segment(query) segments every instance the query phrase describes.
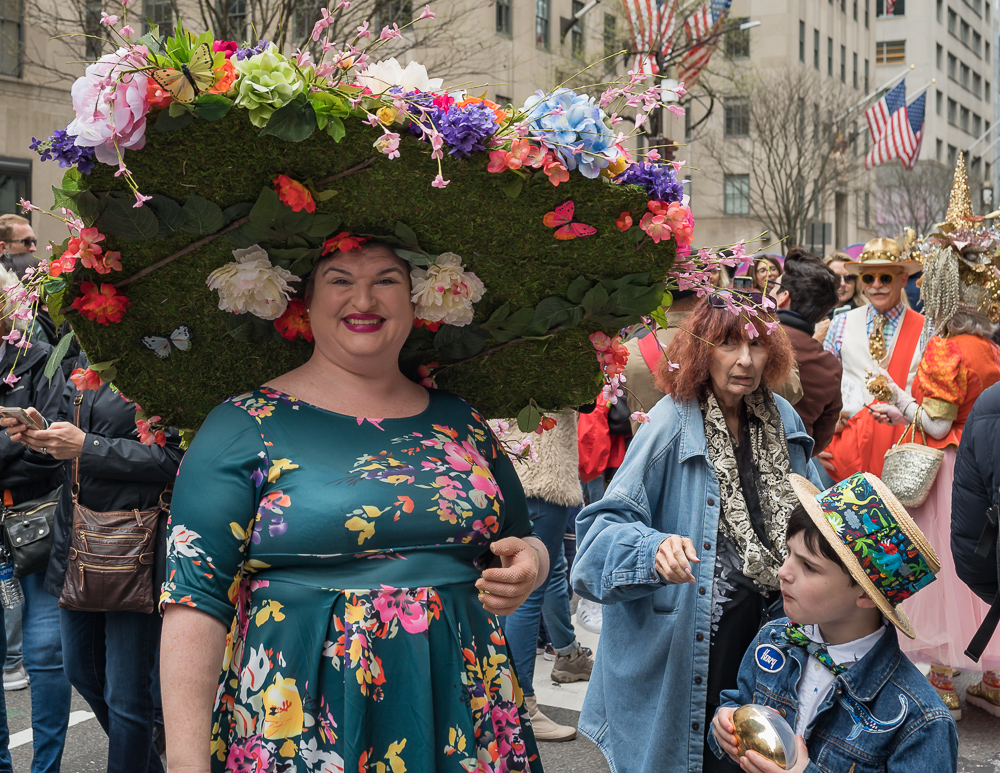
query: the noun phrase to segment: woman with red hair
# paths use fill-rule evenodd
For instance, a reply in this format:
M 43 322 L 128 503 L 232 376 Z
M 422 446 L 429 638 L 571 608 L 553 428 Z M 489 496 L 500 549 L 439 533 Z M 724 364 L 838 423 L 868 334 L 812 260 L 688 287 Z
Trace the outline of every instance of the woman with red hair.
M 714 297 L 694 309 L 670 344 L 658 378 L 665 393 L 637 433 L 604 498 L 582 510 L 577 521 L 578 554 L 571 574 L 575 591 L 605 605 L 601 642 L 580 720 L 580 730 L 603 750 L 614 770 L 626 773 L 655 769 L 667 773 L 729 770 L 732 764 L 709 753 L 705 738 L 722 690 L 735 687 L 742 656 L 779 597 L 777 572 L 785 557 L 785 520 L 797 501 L 787 478 L 792 471 L 818 482 L 809 460 L 814 444 L 791 405 L 771 391 L 789 377 L 794 359 L 792 347 L 773 316 L 760 310 L 761 294 L 732 294 L 745 308 L 736 314 L 725 296 Z M 655 728 L 657 732 L 635 733 L 636 728 Z

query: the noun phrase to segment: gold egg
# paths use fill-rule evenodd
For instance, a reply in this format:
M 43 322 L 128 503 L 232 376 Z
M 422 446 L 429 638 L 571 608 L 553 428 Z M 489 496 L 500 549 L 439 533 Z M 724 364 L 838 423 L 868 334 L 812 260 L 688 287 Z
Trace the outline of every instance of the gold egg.
M 774 727 L 772 719 L 759 705 L 747 704 L 735 711 L 732 720 L 738 741 L 739 750 L 741 754 L 747 751 L 755 751 L 784 769 L 786 765 L 786 756 L 784 744 Z

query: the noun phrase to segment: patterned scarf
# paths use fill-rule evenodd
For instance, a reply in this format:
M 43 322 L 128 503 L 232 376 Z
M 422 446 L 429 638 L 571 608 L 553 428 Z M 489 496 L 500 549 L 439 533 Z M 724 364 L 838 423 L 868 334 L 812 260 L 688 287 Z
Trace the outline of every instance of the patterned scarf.
M 804 649 L 831 672 L 835 676 L 843 673 L 848 670 L 846 666 L 838 664 L 833 660 L 826 646 L 810 639 L 804 632 L 802 625 L 795 623 L 788 623 L 782 633 L 785 640 L 790 644 Z
M 780 586 L 777 573 L 786 555 L 785 534 L 788 515 L 798 502 L 789 482 L 790 458 L 783 426 L 777 407 L 769 392 L 762 388 L 745 398 L 750 424 L 751 449 L 757 476 L 760 505 L 765 518 L 765 531 L 773 548 L 766 547 L 754 532 L 742 490 L 738 467 L 729 430 L 715 395 L 710 391 L 701 401 L 709 457 L 719 482 L 722 504 L 720 528 L 733 543 L 742 559 L 742 572 L 765 590 L 777 590 Z

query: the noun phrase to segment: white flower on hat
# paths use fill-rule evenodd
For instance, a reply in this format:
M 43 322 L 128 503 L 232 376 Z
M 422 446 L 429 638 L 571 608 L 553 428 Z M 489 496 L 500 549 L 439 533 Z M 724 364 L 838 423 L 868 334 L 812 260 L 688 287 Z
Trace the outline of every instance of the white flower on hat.
M 293 288 L 287 282 L 300 279 L 286 269 L 272 265 L 265 250 L 257 244 L 245 249 L 237 249 L 232 251 L 237 260 L 212 272 L 206 282 L 209 289 L 219 291 L 219 309 L 239 314 L 248 312 L 262 319 L 273 320 L 281 316 L 287 307 L 289 294 Z
M 464 269 L 460 256 L 448 252 L 440 254 L 428 268 L 412 267 L 411 272 L 411 299 L 416 306 L 414 316 L 425 322 L 438 322 L 458 326 L 468 325 L 473 319 L 473 304 L 481 299 L 485 290 L 483 283 L 475 274 Z
M 358 85 L 369 88 L 374 94 L 381 94 L 396 86 L 401 87 L 404 94 L 416 90 L 424 92 L 437 91 L 443 84 L 443 78 L 429 78 L 426 68 L 414 61 L 409 62 L 404 69 L 394 57 L 368 66 L 357 77 Z

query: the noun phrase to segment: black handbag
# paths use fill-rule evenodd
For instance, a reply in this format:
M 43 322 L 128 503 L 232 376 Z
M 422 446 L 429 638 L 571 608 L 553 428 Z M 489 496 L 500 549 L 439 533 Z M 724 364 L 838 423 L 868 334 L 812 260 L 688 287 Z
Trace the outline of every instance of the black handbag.
M 48 563 L 52 545 L 52 524 L 62 488 L 62 485 L 49 494 L 43 497 L 23 503 L 15 507 L 4 506 L 2 513 L 2 529 L 4 543 L 14 565 L 14 577 L 23 577 L 45 569 Z

